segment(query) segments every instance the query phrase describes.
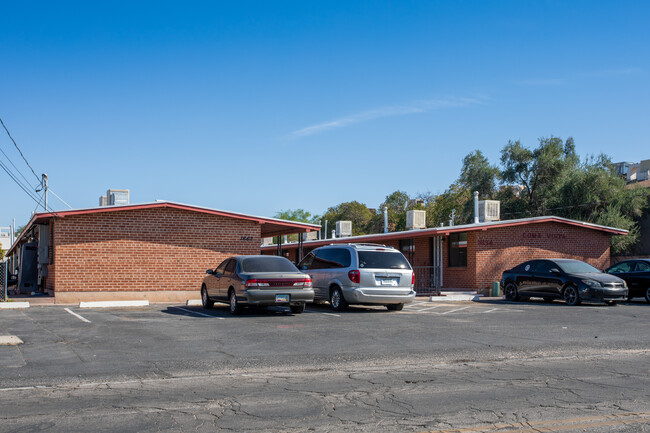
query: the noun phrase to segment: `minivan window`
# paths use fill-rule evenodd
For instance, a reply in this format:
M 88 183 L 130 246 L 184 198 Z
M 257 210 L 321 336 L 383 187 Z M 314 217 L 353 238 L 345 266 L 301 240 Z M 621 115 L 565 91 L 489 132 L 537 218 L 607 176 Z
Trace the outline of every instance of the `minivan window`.
M 317 251 L 315 260 L 312 265 L 312 269 L 342 268 L 350 267 L 351 261 L 351 256 L 349 250 L 340 248 L 325 248 Z
M 386 269 L 411 269 L 410 264 L 402 254 L 397 252 L 375 251 L 358 251 L 359 261 L 359 268 Z
M 295 266 L 286 258 L 275 256 L 270 256 L 266 257 L 250 257 L 240 260 L 240 268 L 243 273 L 268 272 L 296 272 L 297 270 Z

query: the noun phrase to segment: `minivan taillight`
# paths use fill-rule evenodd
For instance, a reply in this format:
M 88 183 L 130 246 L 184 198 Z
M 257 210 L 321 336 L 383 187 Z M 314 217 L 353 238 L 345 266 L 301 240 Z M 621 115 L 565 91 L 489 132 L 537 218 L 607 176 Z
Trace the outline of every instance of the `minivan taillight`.
M 413 271 L 412 275 L 412 279 L 411 284 L 414 285 L 415 283 L 415 274 Z
M 356 283 L 360 283 L 360 271 L 358 270 L 352 270 L 348 272 L 348 276 L 351 282 Z

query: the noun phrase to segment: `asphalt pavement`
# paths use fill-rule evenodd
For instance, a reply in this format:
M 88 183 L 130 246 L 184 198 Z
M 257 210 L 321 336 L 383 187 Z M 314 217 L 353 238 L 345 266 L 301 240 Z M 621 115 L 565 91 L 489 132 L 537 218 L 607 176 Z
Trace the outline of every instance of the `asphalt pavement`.
M 344 312 L 333 312 L 328 305 L 310 305 L 304 314 L 294 315 L 284 308 L 248 312 L 233 318 L 222 304 L 210 310 L 182 305 L 156 305 L 135 309 L 82 309 L 72 306 L 52 306 L 0 311 L 0 335 L 18 336 L 24 343 L 0 348 L 0 432 L 13 431 L 403 431 L 596 431 L 636 432 L 650 430 L 650 364 L 650 305 L 637 301 L 616 306 L 592 305 L 569 307 L 560 302 L 506 302 L 500 299 L 485 299 L 478 302 L 417 302 L 396 313 L 380 307 L 353 307 Z

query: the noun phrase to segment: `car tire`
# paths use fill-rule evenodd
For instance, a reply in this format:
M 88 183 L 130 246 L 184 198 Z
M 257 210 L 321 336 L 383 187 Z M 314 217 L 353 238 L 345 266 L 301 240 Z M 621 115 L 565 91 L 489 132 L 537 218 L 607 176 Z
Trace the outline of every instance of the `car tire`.
M 578 306 L 581 302 L 580 295 L 577 287 L 570 285 L 565 287 L 563 294 L 563 298 L 566 304 L 570 306 Z
M 201 299 L 203 308 L 207 309 L 211 309 L 214 305 L 214 301 L 211 300 L 208 295 L 206 286 L 204 284 L 201 289 Z
M 508 301 L 516 301 L 519 299 L 519 295 L 517 287 L 514 283 L 511 282 L 505 285 L 504 291 L 505 299 Z
M 390 304 L 386 305 L 387 309 L 390 311 L 399 311 L 403 310 L 404 304 L 402 303 L 398 303 L 400 304 Z
M 304 312 L 306 304 L 304 303 L 302 303 L 298 305 L 290 305 L 290 309 L 293 314 L 300 314 Z
M 336 287 L 331 290 L 330 297 L 330 302 L 332 309 L 336 311 L 340 311 L 345 310 L 348 306 L 348 304 L 344 297 L 342 292 L 340 288 Z
M 229 290 L 229 309 L 231 314 L 233 315 L 237 315 L 241 314 L 242 310 L 242 305 L 238 302 L 234 289 Z
M 650 303 L 650 288 L 649 286 L 646 290 L 645 297 L 647 303 Z

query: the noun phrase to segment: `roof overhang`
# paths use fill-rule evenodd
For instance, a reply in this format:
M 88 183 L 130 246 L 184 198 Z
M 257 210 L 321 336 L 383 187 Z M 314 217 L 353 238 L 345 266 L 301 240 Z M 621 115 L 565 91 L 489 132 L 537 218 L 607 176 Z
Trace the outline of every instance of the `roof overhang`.
M 30 231 L 33 225 L 46 223 L 53 218 L 63 218 L 80 215 L 111 213 L 126 211 L 137 210 L 158 209 L 163 208 L 184 210 L 256 222 L 260 224 L 261 228 L 261 237 L 269 237 L 316 231 L 322 229 L 319 225 L 272 218 L 255 216 L 251 215 L 202 207 L 165 201 L 160 201 L 153 203 L 138 204 L 118 206 L 106 206 L 82 209 L 78 209 L 50 212 L 46 212 L 34 214 L 19 237 L 16 240 L 7 253 L 8 256 L 19 243 L 25 234 Z
M 594 224 L 576 220 L 553 216 L 520 219 L 451 226 L 386 233 L 373 234 L 341 238 L 307 241 L 303 243 L 304 246 L 315 247 L 336 243 L 358 243 L 365 242 L 380 243 L 383 241 L 405 239 L 434 236 L 447 236 L 452 233 L 474 231 L 480 231 L 499 228 L 546 223 L 552 222 L 590 229 L 608 233 L 612 235 L 627 235 L 629 231 L 621 229 Z M 277 245 L 268 245 L 262 247 L 263 251 L 277 248 Z M 284 247 L 291 248 L 297 244 L 285 244 Z

